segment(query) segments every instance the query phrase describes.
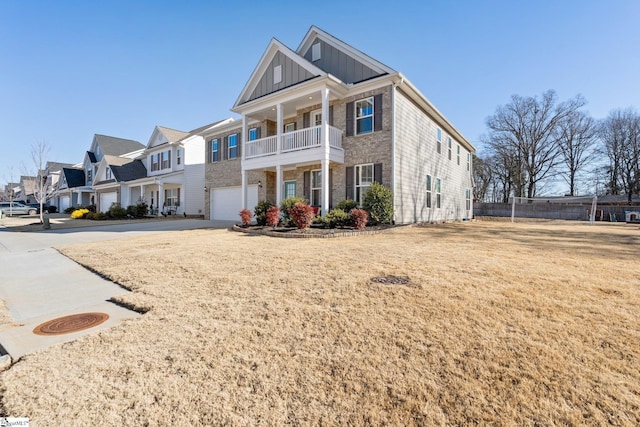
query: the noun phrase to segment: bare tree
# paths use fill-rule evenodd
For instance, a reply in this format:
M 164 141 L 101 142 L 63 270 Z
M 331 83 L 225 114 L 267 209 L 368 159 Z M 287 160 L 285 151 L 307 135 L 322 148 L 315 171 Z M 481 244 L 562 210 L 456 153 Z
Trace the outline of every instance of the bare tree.
M 44 205 L 52 193 L 52 187 L 48 181 L 48 173 L 46 169 L 47 158 L 48 158 L 51 147 L 44 141 L 38 141 L 31 146 L 31 155 L 32 163 L 36 170 L 33 176 L 35 176 L 34 191 L 34 197 L 36 201 L 40 206 L 40 221 L 44 223 Z
M 569 194 L 572 196 L 576 195 L 577 179 L 578 175 L 594 160 L 594 155 L 593 151 L 596 145 L 597 139 L 597 130 L 596 121 L 586 113 L 581 111 L 574 111 L 566 116 L 566 118 L 560 122 L 557 130 L 558 134 L 558 145 L 562 161 L 566 170 L 561 174 L 569 186 Z
M 607 191 L 611 194 L 626 194 L 630 203 L 634 194 L 640 194 L 640 116 L 632 109 L 612 111 L 607 118 L 600 123 L 599 135 L 603 145 L 604 151 L 608 158 L 609 162 L 607 169 Z
M 474 200 L 481 202 L 487 201 L 486 200 L 490 186 L 493 180 L 491 157 L 481 158 L 474 154 L 472 162 L 473 167 L 474 187 Z
M 524 195 L 535 198 L 537 185 L 551 174 L 558 162 L 558 128 L 561 122 L 585 105 L 586 101 L 579 95 L 567 101 L 558 103 L 556 94 L 552 89 L 542 94 L 542 98 L 513 95 L 510 103 L 497 108 L 495 114 L 487 118 L 487 126 L 490 131 L 485 143 L 504 161 L 510 161 L 508 168 L 511 172 L 512 183 L 516 195 Z

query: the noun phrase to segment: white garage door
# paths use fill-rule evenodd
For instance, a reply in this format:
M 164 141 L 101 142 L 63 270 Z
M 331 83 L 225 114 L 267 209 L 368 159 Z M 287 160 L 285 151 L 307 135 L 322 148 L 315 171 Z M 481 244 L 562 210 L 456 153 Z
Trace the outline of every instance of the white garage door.
M 66 197 L 60 197 L 58 209 L 59 212 L 62 212 L 70 206 L 70 200 L 69 196 L 64 196 Z
M 109 210 L 112 204 L 117 202 L 117 193 L 115 192 L 111 192 L 109 193 L 101 193 L 100 196 L 100 210 L 101 212 L 105 212 Z
M 228 187 L 224 188 L 212 189 L 211 206 L 211 218 L 215 220 L 223 220 L 240 221 L 239 213 L 242 208 L 242 195 L 241 187 Z M 247 208 L 252 211 L 258 202 L 258 185 L 247 186 Z

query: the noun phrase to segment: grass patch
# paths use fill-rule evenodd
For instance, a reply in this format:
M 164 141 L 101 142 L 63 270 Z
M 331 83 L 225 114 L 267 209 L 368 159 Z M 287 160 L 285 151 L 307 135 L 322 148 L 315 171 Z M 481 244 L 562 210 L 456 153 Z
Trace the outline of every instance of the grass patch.
M 29 416 L 35 424 L 73 422 L 83 425 L 381 425 L 456 425 L 475 424 L 516 425 L 640 425 L 640 230 L 623 224 L 590 226 L 573 223 L 515 224 L 480 222 L 399 229 L 390 233 L 346 239 L 279 239 L 218 230 L 194 230 L 64 247 L 62 253 L 133 290 L 120 303 L 149 310 L 145 316 L 26 357 L 0 376 L 2 387 L 12 391 L 3 397 L 2 407 L 10 416 Z M 392 278 L 407 278 L 407 284 L 395 283 Z

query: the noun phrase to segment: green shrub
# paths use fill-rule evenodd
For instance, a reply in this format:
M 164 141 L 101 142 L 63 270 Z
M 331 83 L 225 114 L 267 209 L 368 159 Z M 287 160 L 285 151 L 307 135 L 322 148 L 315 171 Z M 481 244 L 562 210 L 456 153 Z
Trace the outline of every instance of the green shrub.
M 87 215 L 87 219 L 95 220 L 98 221 L 102 221 L 107 219 L 107 214 L 103 212 L 98 212 L 94 213 L 90 213 Z
M 56 213 L 57 211 L 57 207 L 52 205 L 46 208 L 46 211 L 50 214 Z
M 331 228 L 342 227 L 347 226 L 350 222 L 350 215 L 346 212 L 341 209 L 337 208 L 330 211 L 325 217 L 325 223 L 327 227 Z
M 280 206 L 280 211 L 282 215 L 282 221 L 283 225 L 288 226 L 292 226 L 293 222 L 289 211 L 295 204 L 300 203 L 305 204 L 305 199 L 298 197 L 290 197 L 281 201 Z
M 63 210 L 65 211 L 62 211 L 66 214 L 72 214 L 75 210 L 80 209 L 82 208 L 80 206 L 79 208 L 73 207 L 69 207 Z
M 119 205 L 118 203 L 112 203 L 111 207 L 109 209 L 106 214 L 109 217 L 114 219 L 118 219 L 125 218 L 127 215 L 127 210 Z
M 127 216 L 130 216 L 136 218 L 141 218 L 145 217 L 148 211 L 148 207 L 146 203 L 142 202 L 140 202 L 135 205 L 129 205 L 126 209 Z
M 266 200 L 258 202 L 254 209 L 254 214 L 257 224 L 263 226 L 267 225 L 267 213 L 268 209 L 275 205 L 270 202 Z
M 339 202 L 338 202 L 334 209 L 339 209 L 345 212 L 346 213 L 348 213 L 353 209 L 358 207 L 358 203 L 354 200 L 350 199 L 345 199 Z
M 393 195 L 392 190 L 374 181 L 366 193 L 363 202 L 363 209 L 368 212 L 370 223 L 379 224 L 392 223 L 394 211 L 393 208 Z

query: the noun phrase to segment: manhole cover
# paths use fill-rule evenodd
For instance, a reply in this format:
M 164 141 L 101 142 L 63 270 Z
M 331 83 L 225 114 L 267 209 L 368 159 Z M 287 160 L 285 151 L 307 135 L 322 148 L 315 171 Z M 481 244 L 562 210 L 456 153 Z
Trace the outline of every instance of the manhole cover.
M 106 313 L 84 313 L 66 316 L 51 320 L 41 324 L 35 328 L 34 327 L 33 333 L 39 335 L 58 335 L 76 332 L 96 326 L 106 321 L 109 317 Z
M 383 276 L 375 277 L 371 279 L 373 282 L 385 284 L 389 285 L 398 284 L 407 284 L 410 282 L 409 277 L 405 276 L 396 276 L 390 275 L 388 276 Z

